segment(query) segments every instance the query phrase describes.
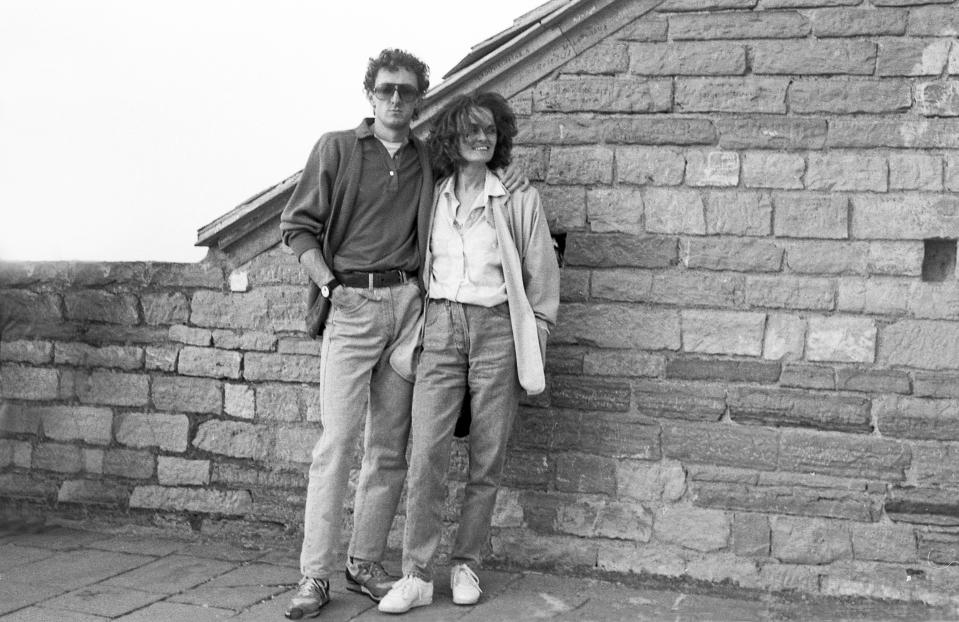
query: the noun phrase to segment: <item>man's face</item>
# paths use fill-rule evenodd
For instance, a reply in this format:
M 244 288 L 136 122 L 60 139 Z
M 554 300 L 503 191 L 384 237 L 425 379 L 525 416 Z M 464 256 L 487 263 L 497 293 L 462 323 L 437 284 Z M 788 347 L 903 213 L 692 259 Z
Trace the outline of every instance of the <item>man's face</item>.
M 419 101 L 419 90 L 416 75 L 410 70 L 403 68 L 394 69 L 382 68 L 378 71 L 374 85 L 374 90 L 366 94 L 374 109 L 374 118 L 384 127 L 394 130 L 401 130 L 409 127 L 415 108 Z M 416 94 L 413 99 L 407 101 L 412 93 Z

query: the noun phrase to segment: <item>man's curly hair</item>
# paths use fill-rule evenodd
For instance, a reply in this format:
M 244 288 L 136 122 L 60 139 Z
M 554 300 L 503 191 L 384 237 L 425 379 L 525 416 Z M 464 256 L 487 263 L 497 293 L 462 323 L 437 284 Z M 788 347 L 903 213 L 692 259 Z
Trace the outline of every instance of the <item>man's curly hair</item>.
M 364 80 L 364 88 L 368 92 L 373 90 L 378 72 L 383 68 L 393 71 L 403 68 L 410 71 L 416 76 L 420 95 L 424 94 L 429 89 L 429 67 L 421 60 L 407 51 L 398 49 L 383 49 L 377 57 L 370 58 Z
M 459 148 L 459 139 L 468 135 L 471 124 L 471 111 L 480 108 L 488 109 L 492 113 L 497 133 L 497 140 L 493 155 L 487 166 L 492 170 L 506 166 L 510 163 L 513 139 L 517 134 L 516 117 L 506 99 L 497 93 L 489 92 L 475 93 L 457 96 L 439 111 L 433 120 L 431 131 L 427 140 L 434 172 L 438 178 L 450 175 L 463 160 Z

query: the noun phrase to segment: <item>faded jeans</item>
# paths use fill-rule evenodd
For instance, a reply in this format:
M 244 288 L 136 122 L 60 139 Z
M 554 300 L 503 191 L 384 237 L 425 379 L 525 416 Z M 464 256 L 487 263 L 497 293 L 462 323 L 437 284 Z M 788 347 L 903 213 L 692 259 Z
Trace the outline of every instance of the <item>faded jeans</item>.
M 456 537 L 452 548 L 451 563 L 477 567 L 487 540 L 508 441 L 521 394 L 516 365 L 515 351 L 507 304 L 491 308 L 440 300 L 430 300 L 427 307 L 422 352 L 418 363 L 413 397 L 412 440 L 403 559 L 403 575 L 413 574 L 427 581 L 432 579 L 433 559 L 440 540 L 443 502 L 447 493 L 446 482 L 453 433 L 463 399 L 469 390 L 472 419 L 469 437 L 469 469 Z
M 303 576 L 327 579 L 334 573 L 355 440 L 365 419 L 364 453 L 355 497 L 353 532 L 347 555 L 376 562 L 382 559 L 407 470 L 406 450 L 409 433 L 412 384 L 397 374 L 389 364 L 389 356 L 401 341 L 413 338 L 421 306 L 419 290 L 415 279 L 406 283 L 380 288 L 358 288 L 338 287 L 333 291 L 332 306 L 323 337 L 320 386 L 322 434 L 313 449 L 304 519 L 304 535 L 300 563 Z

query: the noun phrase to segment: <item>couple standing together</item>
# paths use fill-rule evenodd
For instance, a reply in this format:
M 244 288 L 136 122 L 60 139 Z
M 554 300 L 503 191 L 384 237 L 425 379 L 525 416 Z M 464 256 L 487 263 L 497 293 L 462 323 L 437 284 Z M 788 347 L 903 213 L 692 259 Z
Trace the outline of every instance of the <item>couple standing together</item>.
M 462 401 L 468 398 L 471 414 L 468 479 L 451 558 L 451 584 L 455 604 L 474 604 L 482 593 L 475 573 L 488 535 L 507 444 L 522 392 L 543 392 L 546 335 L 556 318 L 559 299 L 559 269 L 539 196 L 528 184 L 502 180 L 494 173 L 509 165 L 516 118 L 505 99 L 493 92 L 454 97 L 435 118 L 426 144 L 411 134 L 410 124 L 429 82 L 427 65 L 402 50 L 385 50 L 370 60 L 363 84 L 374 115 L 352 130 L 324 134 L 315 145 L 281 220 L 282 237 L 331 308 L 323 329 L 321 385 L 322 435 L 314 448 L 307 492 L 299 588 L 285 613 L 291 619 L 316 616 L 330 599 L 329 578 L 334 574 L 354 442 L 365 420 L 364 451 L 354 504 L 354 523 L 345 570 L 348 588 L 378 600 L 380 612 L 399 613 L 433 602 L 433 559 L 440 539 L 450 448 Z M 388 576 L 381 563 L 407 471 L 407 439 L 412 438 L 401 580 Z

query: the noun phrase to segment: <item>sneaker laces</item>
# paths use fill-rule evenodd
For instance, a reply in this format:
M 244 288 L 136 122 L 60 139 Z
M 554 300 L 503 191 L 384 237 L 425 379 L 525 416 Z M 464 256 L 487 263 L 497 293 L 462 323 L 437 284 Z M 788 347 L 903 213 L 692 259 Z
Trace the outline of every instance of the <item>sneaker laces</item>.
M 406 575 L 394 583 L 393 589 L 397 590 L 402 594 L 404 598 L 409 598 L 414 596 L 418 596 L 418 587 L 415 580 L 417 578 L 413 575 Z
M 385 569 L 380 562 L 371 562 L 369 566 L 369 571 L 372 577 L 377 579 L 382 578 L 391 578 L 389 574 Z
M 324 596 L 328 596 L 329 585 L 328 581 L 312 577 L 305 576 L 300 579 L 297 596 L 310 597 L 316 592 L 318 592 Z
M 460 564 L 456 568 L 453 579 L 453 584 L 459 583 L 464 574 L 465 576 L 465 581 L 469 583 L 482 594 L 482 590 L 479 586 L 479 581 L 478 577 L 470 567 L 464 564 Z

